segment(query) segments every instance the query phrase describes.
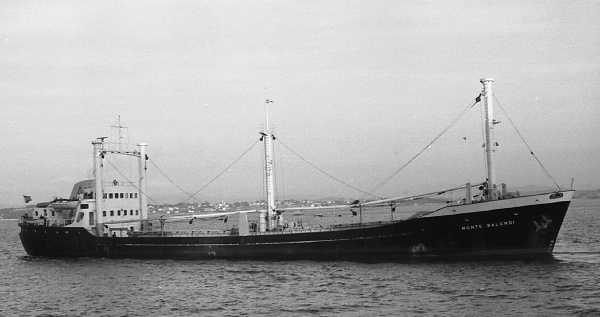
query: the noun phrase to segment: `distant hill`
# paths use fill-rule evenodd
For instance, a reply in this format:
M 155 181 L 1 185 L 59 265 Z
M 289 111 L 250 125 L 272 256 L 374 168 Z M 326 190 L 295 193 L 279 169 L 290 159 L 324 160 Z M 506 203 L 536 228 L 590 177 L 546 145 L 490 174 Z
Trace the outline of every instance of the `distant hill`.
M 0 208 L 0 214 L 5 219 L 17 219 L 26 212 L 24 207 L 18 207 L 16 208 Z M 600 189 L 594 189 L 588 190 L 576 190 L 573 199 L 600 199 Z M 531 194 L 552 191 L 553 189 L 529 186 L 531 187 L 514 188 L 522 194 Z M 426 204 L 437 203 L 444 203 L 444 198 L 430 198 L 424 197 L 419 199 L 405 201 L 404 203 Z M 328 198 L 322 200 L 341 201 L 353 201 L 345 198 Z M 30 211 L 35 205 L 31 205 L 26 207 Z
M 519 191 L 522 195 L 527 194 L 527 195 L 531 194 L 535 194 L 548 192 L 555 191 L 556 188 L 549 187 L 527 186 L 511 189 L 509 191 Z M 573 198 L 576 199 L 600 199 L 600 189 L 575 189 L 575 192 Z
M 598 190 L 576 190 L 576 191 L 574 195 L 574 199 L 600 199 L 600 189 L 596 189 Z
M 22 215 L 25 213 L 24 207 L 20 207 L 16 208 L 4 208 L 0 209 L 0 215 L 3 215 L 3 219 L 17 219 Z M 33 206 L 30 207 L 33 208 Z

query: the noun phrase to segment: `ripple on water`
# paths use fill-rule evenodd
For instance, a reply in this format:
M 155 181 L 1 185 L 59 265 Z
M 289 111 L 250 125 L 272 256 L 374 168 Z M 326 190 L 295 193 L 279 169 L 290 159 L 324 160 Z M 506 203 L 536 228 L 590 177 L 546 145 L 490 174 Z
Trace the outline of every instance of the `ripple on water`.
M 534 261 L 508 261 L 396 263 L 315 262 L 311 261 L 200 261 L 81 259 L 47 259 L 26 256 L 18 239 L 18 228 L 0 221 L 0 234 L 7 239 L 0 240 L 0 315 L 35 316 L 323 316 L 342 316 L 453 315 L 476 316 L 534 315 L 541 316 L 569 315 L 592 316 L 600 315 L 600 245 L 600 226 L 599 207 L 576 209 L 566 217 L 558 239 L 554 259 Z

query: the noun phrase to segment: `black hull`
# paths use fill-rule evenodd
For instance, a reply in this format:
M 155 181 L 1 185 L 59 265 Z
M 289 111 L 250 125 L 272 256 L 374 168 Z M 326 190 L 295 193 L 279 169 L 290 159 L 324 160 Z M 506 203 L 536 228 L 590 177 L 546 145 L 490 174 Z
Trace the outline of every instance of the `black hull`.
M 570 201 L 558 201 L 551 203 L 480 211 L 463 214 L 424 217 L 340 230 L 298 233 L 278 233 L 241 236 L 174 237 L 147 236 L 131 237 L 98 237 L 91 234 L 84 228 L 62 227 L 48 227 L 29 225 L 21 225 L 20 238 L 27 253 L 32 256 L 61 257 L 140 258 L 203 259 L 213 258 L 277 260 L 299 259 L 376 261 L 381 260 L 399 260 L 415 258 L 476 258 L 546 256 L 551 254 Z

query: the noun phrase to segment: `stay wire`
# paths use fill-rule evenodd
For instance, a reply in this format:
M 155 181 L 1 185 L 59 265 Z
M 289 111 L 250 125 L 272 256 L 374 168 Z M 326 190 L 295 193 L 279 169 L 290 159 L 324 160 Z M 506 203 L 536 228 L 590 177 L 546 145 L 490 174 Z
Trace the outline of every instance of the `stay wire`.
M 382 198 L 375 195 L 373 195 L 355 187 L 344 182 L 335 177 L 321 169 L 312 163 L 293 150 L 282 141 L 281 142 L 281 138 L 278 138 L 279 141 L 281 145 L 282 145 L 291 152 L 309 165 L 325 175 L 346 186 L 362 193 L 366 195 L 369 195 L 375 197 L 379 199 L 383 199 Z
M 156 169 L 168 180 L 175 186 L 188 196 L 189 198 L 193 198 L 199 201 L 198 199 L 194 197 L 178 185 L 168 176 L 156 165 L 153 160 L 149 159 L 149 160 Z
M 232 163 L 228 166 L 216 176 L 209 182 L 197 191 L 189 198 L 184 201 L 184 203 L 196 195 L 201 191 L 208 186 L 218 178 L 224 173 L 231 167 L 235 164 L 251 150 L 260 140 L 258 140 L 254 143 L 242 154 Z
M 278 195 L 279 187 L 279 179 L 281 179 L 281 189 L 282 193 L 281 196 L 281 200 L 285 200 L 286 199 L 285 188 L 285 179 L 284 174 L 285 170 L 283 164 L 284 163 L 281 148 L 281 143 L 277 142 L 277 146 L 278 148 L 277 152 L 280 156 L 278 160 L 275 160 L 275 164 L 279 169 L 282 177 L 275 177 L 276 185 L 277 196 L 279 199 L 279 193 Z M 276 175 L 277 176 L 277 172 Z
M 378 207 L 389 206 L 390 202 L 396 202 L 406 200 L 413 200 L 432 196 L 436 196 L 442 195 L 449 192 L 460 191 L 465 189 L 468 187 L 465 185 L 461 185 L 448 189 L 421 194 L 417 195 L 409 196 L 398 198 L 391 200 L 387 200 L 383 203 L 370 205 L 368 206 L 374 206 Z M 475 184 L 471 184 L 470 187 L 471 188 L 483 186 L 486 182 Z
M 145 196 L 157 205 L 158 205 L 158 202 L 157 202 L 148 195 L 146 194 L 148 193 L 141 192 L 140 188 L 137 186 L 120 171 L 111 161 L 106 158 L 105 157 L 106 162 L 107 162 L 113 167 L 115 171 L 119 173 L 127 182 L 131 183 L 133 187 L 140 191 L 140 194 Z
M 487 152 L 485 146 L 485 139 L 486 141 L 485 132 L 485 120 L 484 107 L 480 105 L 480 115 L 481 131 L 481 135 L 483 144 L 482 149 L 483 152 L 482 159 L 485 172 L 485 175 L 488 175 L 487 154 Z
M 513 122 L 506 111 L 502 106 L 499 100 L 496 96 L 495 93 L 493 96 L 500 108 L 506 116 L 509 121 L 519 136 L 530 152 L 530 153 L 535 159 L 538 163 L 539 165 L 548 177 L 555 185 L 559 190 L 561 189 L 559 185 L 558 184 L 545 167 L 534 153 L 533 151 Z
M 465 115 L 478 101 L 476 100 L 470 104 L 461 112 L 457 118 L 456 118 L 440 133 L 428 144 L 420 151 L 406 163 L 377 185 L 366 194 L 372 195 L 372 193 L 378 190 L 394 177 L 407 166 L 411 163 L 426 150 L 444 134 Z

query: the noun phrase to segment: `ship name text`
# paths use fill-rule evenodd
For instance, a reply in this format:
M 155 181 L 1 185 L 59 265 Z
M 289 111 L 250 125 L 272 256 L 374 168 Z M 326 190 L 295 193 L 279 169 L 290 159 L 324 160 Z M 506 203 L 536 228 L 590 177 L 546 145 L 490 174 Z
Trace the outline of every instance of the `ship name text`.
M 509 220 L 511 221 L 506 221 L 496 222 L 484 224 L 480 224 L 466 225 L 462 226 L 462 230 L 471 230 L 487 228 L 491 228 L 498 227 L 502 226 L 515 225 L 515 221 L 513 220 Z

